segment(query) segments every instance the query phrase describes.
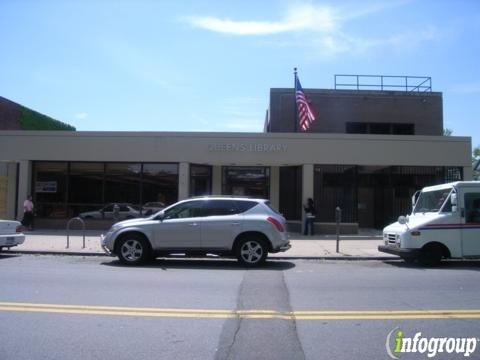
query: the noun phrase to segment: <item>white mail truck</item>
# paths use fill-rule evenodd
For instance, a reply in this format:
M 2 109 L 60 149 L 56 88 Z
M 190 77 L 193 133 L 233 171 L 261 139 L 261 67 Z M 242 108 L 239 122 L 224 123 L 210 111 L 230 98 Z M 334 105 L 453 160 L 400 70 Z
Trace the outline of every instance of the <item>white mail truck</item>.
M 379 251 L 399 256 L 408 262 L 418 261 L 425 265 L 433 266 L 439 264 L 442 259 L 451 258 L 480 258 L 480 181 L 460 181 L 434 186 L 426 187 L 416 193 L 412 198 L 412 214 L 405 216 L 400 216 L 398 221 L 384 228 L 383 233 L 384 244 L 378 247 Z

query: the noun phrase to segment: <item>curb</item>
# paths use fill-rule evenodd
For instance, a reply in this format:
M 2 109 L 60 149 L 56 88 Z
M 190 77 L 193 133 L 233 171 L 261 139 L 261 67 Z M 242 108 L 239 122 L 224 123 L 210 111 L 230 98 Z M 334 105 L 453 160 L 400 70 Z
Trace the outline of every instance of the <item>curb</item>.
M 104 253 L 96 252 L 79 252 L 57 251 L 29 250 L 5 250 L 0 253 L 3 254 L 14 254 L 37 255 L 59 255 L 82 256 L 87 256 L 91 257 L 96 256 L 101 257 L 99 256 L 104 256 L 108 257 L 108 255 Z
M 401 258 L 390 256 L 391 257 L 385 256 L 274 256 L 267 259 L 270 260 L 335 260 L 358 261 L 376 261 L 397 260 Z M 56 251 L 45 251 L 37 250 L 39 251 L 29 250 L 6 250 L 0 254 L 14 254 L 37 255 L 49 255 L 72 256 L 104 257 L 112 257 L 104 253 L 96 252 L 78 252 Z

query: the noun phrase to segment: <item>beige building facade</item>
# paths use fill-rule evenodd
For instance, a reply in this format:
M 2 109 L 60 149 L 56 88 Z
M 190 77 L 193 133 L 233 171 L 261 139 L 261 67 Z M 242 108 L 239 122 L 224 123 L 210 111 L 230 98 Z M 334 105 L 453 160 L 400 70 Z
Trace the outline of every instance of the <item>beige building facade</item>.
M 471 140 L 467 137 L 376 135 L 303 133 L 192 133 L 170 132 L 96 132 L 0 131 L 0 218 L 22 218 L 22 204 L 27 195 L 32 194 L 38 207 L 48 209 L 37 220 L 52 218 L 58 219 L 55 226 L 63 226 L 68 219 L 81 213 L 114 202 L 133 202 L 141 209 L 147 201 L 169 203 L 195 195 L 212 194 L 258 196 L 268 197 L 273 205 L 289 215 L 293 227 L 299 227 L 304 216 L 300 206 L 310 197 L 315 197 L 329 189 L 329 176 L 324 173 L 332 166 L 355 169 L 355 178 L 360 179 L 356 189 L 352 216 L 343 220 L 355 227 L 375 227 L 368 214 L 376 205 L 378 214 L 385 210 L 379 209 L 377 195 L 368 196 L 361 184 L 362 174 L 367 171 L 375 175 L 375 180 L 388 169 L 389 179 L 399 169 L 442 169 L 441 174 L 451 173 L 451 169 L 465 181 L 472 178 L 470 158 Z M 317 219 L 318 225 L 328 227 L 333 209 L 325 209 L 325 217 Z M 48 172 L 56 166 L 64 166 L 59 179 L 58 174 L 49 179 Z M 140 195 L 129 201 L 122 194 L 138 191 Z M 403 197 L 408 197 L 416 184 L 410 184 Z M 349 173 L 343 172 L 339 179 L 349 179 Z M 101 170 L 92 176 L 96 164 Z M 381 194 L 383 203 L 385 194 L 390 194 L 388 189 Z M 442 182 L 443 178 L 437 176 L 434 181 Z M 99 195 L 94 199 L 90 194 L 95 192 Z M 290 173 L 296 174 L 294 184 Z M 117 165 L 126 164 L 123 171 Z M 171 175 L 166 184 L 167 172 Z M 393 192 L 395 185 L 389 185 Z

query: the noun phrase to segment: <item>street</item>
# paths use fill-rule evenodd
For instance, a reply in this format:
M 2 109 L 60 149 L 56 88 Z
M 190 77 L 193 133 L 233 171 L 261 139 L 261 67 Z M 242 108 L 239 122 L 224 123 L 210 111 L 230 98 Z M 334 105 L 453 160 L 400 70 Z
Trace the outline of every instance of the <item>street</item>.
M 448 262 L 437 268 L 428 269 L 394 260 L 386 261 L 269 260 L 263 268 L 246 270 L 232 260 L 204 259 L 199 260 L 159 259 L 143 267 L 124 267 L 114 258 L 99 256 L 92 257 L 35 255 L 20 255 L 1 253 L 0 258 L 0 360 L 47 359 L 277 359 L 389 359 L 386 343 L 388 333 L 398 327 L 410 338 L 420 331 L 423 337 L 480 338 L 480 305 L 479 262 Z M 396 354 L 400 359 L 427 359 L 427 353 Z M 438 353 L 434 359 L 466 358 L 463 354 Z M 479 348 L 469 358 L 480 358 Z

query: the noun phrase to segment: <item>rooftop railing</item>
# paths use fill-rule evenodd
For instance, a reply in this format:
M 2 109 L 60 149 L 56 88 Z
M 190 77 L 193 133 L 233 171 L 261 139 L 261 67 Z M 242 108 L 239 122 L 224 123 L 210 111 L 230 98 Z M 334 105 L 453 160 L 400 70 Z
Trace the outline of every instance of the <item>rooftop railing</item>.
M 432 90 L 431 77 L 411 76 L 396 76 L 374 75 L 350 75 L 343 74 L 339 75 L 334 75 L 335 81 L 335 90 L 370 90 L 393 91 L 418 92 L 431 92 Z

